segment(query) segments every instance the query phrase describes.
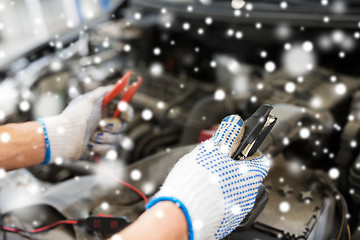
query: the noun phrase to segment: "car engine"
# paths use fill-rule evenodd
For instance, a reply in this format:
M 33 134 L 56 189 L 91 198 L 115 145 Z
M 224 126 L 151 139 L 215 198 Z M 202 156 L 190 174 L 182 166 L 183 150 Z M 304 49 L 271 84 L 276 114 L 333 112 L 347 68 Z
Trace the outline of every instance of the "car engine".
M 23 122 L 60 113 L 72 99 L 98 87 L 115 83 L 126 71 L 132 70 L 145 80 L 131 102 L 135 113 L 118 143 L 115 157 L 108 154 L 101 159 L 103 165 L 119 178 L 135 186 L 149 197 L 155 194 L 176 162 L 215 128 L 228 114 L 238 114 L 246 120 L 261 104 L 271 104 L 278 121 L 260 148 L 271 160 L 271 169 L 264 182 L 269 198 L 268 203 L 249 228 L 239 228 L 224 239 L 360 239 L 360 154 L 360 86 L 356 56 L 359 44 L 349 37 L 355 30 L 335 21 L 331 29 L 311 20 L 316 13 L 299 13 L 285 26 L 276 11 L 267 14 L 261 11 L 261 5 L 252 12 L 244 10 L 240 14 L 223 6 L 223 1 L 213 1 L 212 5 L 195 5 L 191 12 L 184 5 L 154 0 L 148 1 L 135 0 L 122 3 L 109 15 L 57 38 L 51 39 L 0 68 L 0 123 Z M 125 216 L 130 222 L 136 220 L 145 209 L 143 200 L 133 191 L 119 184 L 104 174 L 95 159 L 91 156 L 76 162 L 59 161 L 45 166 L 38 166 L 12 171 L 0 176 L 0 223 L 29 230 L 61 220 L 84 218 L 96 214 Z M 64 225 L 46 232 L 33 235 L 0 232 L 0 239 L 105 239 L 111 235 L 88 231 L 83 227 Z M 330 34 L 340 34 L 351 42 L 353 48 L 341 59 L 322 43 L 331 40 Z M 312 42 L 320 45 L 315 55 Z M 254 14 L 249 19 L 246 14 Z M 269 21 L 260 22 L 268 17 Z

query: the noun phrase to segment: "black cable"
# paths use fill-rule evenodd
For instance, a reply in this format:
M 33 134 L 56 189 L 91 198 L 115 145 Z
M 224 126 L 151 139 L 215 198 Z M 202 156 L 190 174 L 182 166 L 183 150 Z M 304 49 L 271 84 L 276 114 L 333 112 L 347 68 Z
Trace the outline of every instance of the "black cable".
M 18 232 L 15 232 L 7 230 L 3 230 L 3 234 L 4 238 L 2 239 L 6 240 L 6 239 L 8 235 L 8 234 L 5 233 L 10 233 L 17 234 L 24 238 L 31 240 L 40 240 L 30 235 L 31 234 L 27 232 L 22 229 L 17 228 L 13 228 L 19 230 Z

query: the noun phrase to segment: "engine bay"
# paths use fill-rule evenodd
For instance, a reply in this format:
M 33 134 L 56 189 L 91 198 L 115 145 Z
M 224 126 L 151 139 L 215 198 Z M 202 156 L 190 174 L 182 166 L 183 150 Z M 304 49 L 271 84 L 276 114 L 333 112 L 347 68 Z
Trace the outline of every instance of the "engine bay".
M 269 201 L 249 229 L 237 229 L 225 239 L 359 239 L 360 213 L 359 205 L 360 151 L 360 85 L 356 57 L 358 43 L 352 40 L 353 50 L 343 59 L 320 47 L 317 52 L 304 50 L 302 42 L 321 42 L 328 35 L 341 33 L 346 40 L 354 29 L 339 30 L 304 24 L 259 23 L 256 18 L 246 18 L 246 11 L 230 20 L 200 10 L 191 17 L 185 12 L 150 6 L 151 2 L 134 1 L 122 4 L 105 19 L 77 29 L 72 33 L 52 39 L 0 69 L 0 123 L 23 122 L 60 113 L 71 100 L 98 87 L 113 84 L 129 69 L 145 80 L 131 102 L 135 114 L 117 145 L 117 150 L 101 157 L 102 165 L 118 178 L 138 188 L 149 198 L 155 194 L 174 165 L 182 156 L 190 151 L 229 114 L 238 114 L 245 120 L 262 104 L 271 104 L 279 120 L 260 148 L 271 160 L 271 169 L 264 183 L 269 194 Z M 123 216 L 132 223 L 145 209 L 144 202 L 139 195 L 110 178 L 92 156 L 77 162 L 60 161 L 44 166 L 36 166 L 0 174 L 0 220 L 3 225 L 29 229 L 45 226 L 57 221 L 84 218 L 97 214 Z M 110 236 L 88 231 L 83 227 L 64 225 L 35 235 L 0 232 L 0 239 L 105 239 Z

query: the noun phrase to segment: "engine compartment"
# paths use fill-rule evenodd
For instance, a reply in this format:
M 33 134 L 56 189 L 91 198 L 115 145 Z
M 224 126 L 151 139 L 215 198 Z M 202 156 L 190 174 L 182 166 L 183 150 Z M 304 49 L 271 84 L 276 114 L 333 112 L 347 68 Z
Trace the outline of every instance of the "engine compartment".
M 297 46 L 302 40 L 321 41 L 322 37 L 341 30 L 299 25 L 263 24 L 260 28 L 268 38 L 260 37 L 256 22 L 233 22 L 214 17 L 210 21 L 206 14 L 198 13 L 193 18 L 178 12 L 167 14 L 162 10 L 134 1 L 115 10 L 106 20 L 76 31 L 81 34 L 69 39 L 55 38 L 2 69 L 0 87 L 0 108 L 4 111 L 2 123 L 28 121 L 41 117 L 60 113 L 72 99 L 99 86 L 111 84 L 130 68 L 145 80 L 131 103 L 135 111 L 135 115 L 118 144 L 116 159 L 104 155 L 101 162 L 119 178 L 137 187 L 148 196 L 152 196 L 159 188 L 173 165 L 197 143 L 202 132 L 213 128 L 227 115 L 237 113 L 245 119 L 263 103 L 272 104 L 279 121 L 260 148 L 272 161 L 272 167 L 264 183 L 269 193 L 269 201 L 249 231 L 235 231 L 225 239 L 348 239 L 351 234 L 353 239 L 359 238 L 359 157 L 360 119 L 359 111 L 360 87 L 356 59 L 357 42 L 353 42 L 353 50 L 341 61 L 329 51 L 320 47 L 316 55 L 299 53 Z M 144 203 L 137 194 L 113 181 L 103 174 L 94 160 L 90 157 L 74 163 L 60 161 L 53 164 L 9 172 L 0 182 L 0 208 L 2 224 L 30 229 L 64 219 L 84 218 L 92 214 L 109 214 L 125 216 L 132 222 L 145 210 Z M 108 237 L 87 231 L 80 227 L 63 226 L 41 234 L 28 236 L 0 232 L 1 239 L 101 239 Z M 304 57 L 312 66 L 299 70 L 295 65 Z M 278 31 L 293 32 L 280 41 Z M 283 48 L 283 42 L 292 42 L 292 52 Z M 353 29 L 340 31 L 347 37 Z M 134 171 L 141 174 L 134 178 Z M 171 27 L 166 26 L 171 18 Z M 63 47 L 56 47 L 59 41 Z

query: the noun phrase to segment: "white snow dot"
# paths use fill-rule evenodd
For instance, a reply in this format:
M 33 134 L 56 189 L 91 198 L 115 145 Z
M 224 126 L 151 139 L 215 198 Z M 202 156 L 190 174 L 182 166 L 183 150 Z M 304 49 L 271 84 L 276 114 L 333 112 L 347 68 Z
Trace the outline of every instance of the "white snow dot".
M 193 225 L 194 229 L 198 231 L 202 229 L 203 227 L 203 222 L 199 220 L 195 220 Z
M 1 142 L 4 143 L 8 143 L 9 142 L 11 138 L 9 133 L 5 132 L 3 132 L 0 136 Z
M 117 107 L 120 112 L 124 112 L 128 110 L 129 104 L 125 101 L 120 101 L 117 106 Z
M 126 52 L 130 52 L 131 50 L 131 46 L 129 44 L 125 44 L 123 48 L 124 51 Z
M 241 31 L 237 31 L 235 34 L 235 36 L 237 39 L 241 39 L 243 37 L 243 33 Z
M 154 55 L 160 55 L 161 53 L 161 49 L 157 47 L 156 48 L 155 47 L 153 51 Z
M 333 31 L 331 36 L 334 42 L 337 43 L 341 43 L 344 39 L 345 35 L 343 34 L 345 33 L 339 30 L 334 30 L 336 31 Z
M 283 140 L 283 144 L 286 146 L 287 144 L 288 146 L 290 142 L 288 138 L 286 136 Z
M 257 85 L 257 89 L 260 90 L 262 90 L 264 88 L 264 84 L 262 83 L 258 83 Z
M 27 112 L 30 108 L 30 103 L 28 101 L 24 100 L 20 102 L 19 107 L 22 112 Z
M 63 46 L 62 42 L 58 41 L 57 41 L 55 45 L 57 49 L 58 48 L 62 48 Z
M 157 77 L 157 76 L 161 76 L 163 73 L 164 69 L 162 64 L 160 63 L 152 63 L 150 66 L 150 71 L 151 75 Z
M 6 177 L 6 173 L 5 169 L 1 168 L 0 169 L 0 179 L 5 178 Z
M 267 56 L 267 52 L 266 51 L 262 51 L 261 50 L 260 55 L 262 58 L 266 58 Z
M 123 136 L 120 141 L 120 144 L 123 149 L 130 151 L 133 149 L 134 145 L 134 144 L 131 138 L 124 136 Z
M 316 109 L 321 108 L 322 104 L 322 99 L 319 97 L 313 97 L 310 102 L 311 107 L 316 108 Z
M 340 53 L 339 51 L 339 56 L 340 58 L 344 58 L 346 54 L 344 53 L 346 52 L 341 51 Z
M 324 16 L 323 19 L 324 22 L 327 23 L 330 21 L 330 20 L 328 16 Z
M 114 235 L 111 237 L 111 240 L 123 240 L 123 238 L 118 234 Z
M 217 89 L 214 94 L 214 99 L 218 101 L 224 100 L 226 96 L 226 94 L 224 90 L 222 89 Z
M 166 22 L 165 25 L 166 28 L 170 28 L 171 26 L 171 22 Z
M 159 209 L 156 213 L 156 217 L 161 219 L 162 218 L 164 217 L 164 211 L 160 210 Z
M 287 2 L 284 1 L 280 3 L 280 7 L 283 9 L 286 9 L 288 6 Z
M 350 143 L 350 146 L 353 148 L 357 147 L 357 141 L 356 140 L 352 140 Z
M 66 23 L 67 27 L 69 28 L 73 28 L 75 25 L 73 21 L 72 20 L 68 20 Z
M 157 104 L 157 108 L 162 109 L 165 107 L 165 103 L 161 101 L 160 100 Z
M 265 70 L 268 72 L 274 72 L 276 68 L 276 66 L 274 62 L 270 61 L 269 61 L 265 63 Z
M 97 64 L 101 63 L 102 59 L 98 56 L 97 56 L 95 57 L 94 58 L 94 63 Z
M 100 206 L 101 209 L 104 210 L 108 210 L 110 206 L 108 202 L 102 202 Z
M 290 50 L 292 46 L 291 45 L 290 43 L 286 43 L 284 46 L 285 51 L 286 50 Z
M 335 86 L 335 90 L 336 94 L 341 95 L 345 94 L 347 89 L 345 85 L 342 83 L 340 83 Z
M 166 8 L 162 8 L 161 11 L 162 15 L 163 14 L 167 13 L 167 9 Z
M 61 165 L 63 163 L 63 159 L 62 158 L 58 156 L 58 157 L 55 158 L 55 164 L 57 165 Z
M 241 16 L 241 11 L 239 10 L 234 10 L 234 16 L 238 17 Z
M 211 17 L 207 17 L 205 18 L 205 22 L 207 25 L 211 25 L 213 23 L 213 19 Z
M 313 50 L 313 46 L 312 42 L 309 41 L 305 41 L 302 46 L 304 50 L 304 51 L 309 52 L 311 52 Z
M 330 77 L 330 81 L 334 83 L 335 82 L 337 81 L 337 77 L 333 75 Z
M 355 116 L 352 114 L 351 113 L 348 117 L 349 122 L 350 121 L 354 121 L 355 120 Z
M 255 28 L 257 29 L 261 29 L 262 28 L 262 24 L 259 22 L 255 24 Z
M 183 29 L 185 30 L 189 30 L 190 28 L 190 24 L 187 22 L 186 21 L 183 25 Z
M 191 6 L 187 6 L 187 10 L 188 12 L 192 12 L 193 11 L 193 7 Z
M 360 33 L 359 32 L 355 32 L 354 34 L 354 38 L 359 39 L 360 37 Z
M 143 186 L 143 192 L 148 195 L 149 194 L 153 193 L 155 190 L 155 188 L 154 184 L 150 182 L 146 182 Z
M 65 128 L 62 126 L 58 126 L 56 130 L 59 135 L 60 133 L 60 135 L 65 133 Z
M 306 139 L 309 138 L 310 134 L 310 130 L 309 129 L 304 127 L 304 128 L 301 129 L 299 133 L 299 134 L 302 139 Z
M 204 30 L 201 28 L 198 29 L 198 34 L 201 35 L 204 33 Z
M 354 194 L 355 193 L 354 189 L 350 189 L 349 192 L 350 194 Z
M 116 150 L 111 149 L 111 150 L 108 151 L 106 155 L 106 158 L 110 160 L 116 160 L 118 155 Z
M 217 62 L 215 61 L 211 61 L 210 64 L 211 68 L 212 66 L 213 68 L 217 66 Z
M 132 180 L 137 181 L 141 179 L 142 175 L 140 170 L 136 169 L 135 169 L 131 171 L 130 176 Z
M 228 29 L 227 32 L 228 37 L 229 36 L 233 36 L 234 34 L 234 30 L 232 29 Z
M 332 179 L 337 179 L 339 177 L 340 173 L 338 169 L 336 168 L 331 168 L 328 173 L 329 177 Z
M 252 11 L 253 9 L 253 5 L 251 3 L 247 3 L 245 8 L 247 9 L 245 10 Z
M 325 6 L 328 5 L 328 0 L 321 0 L 321 4 Z
M 242 165 L 240 169 L 239 167 L 239 173 L 242 174 L 247 174 L 250 170 L 248 166 L 244 164 L 243 167 Z
M 286 201 L 282 201 L 279 205 L 279 210 L 284 213 L 288 212 L 290 209 L 290 204 Z
M 287 82 L 285 85 L 285 87 L 284 87 L 286 92 L 291 93 L 295 92 L 296 88 L 296 87 L 295 83 L 291 82 Z
M 103 42 L 103 46 L 104 48 L 108 48 L 110 45 L 109 41 L 108 40 L 104 40 Z
M 257 102 L 257 97 L 255 96 L 251 96 L 250 101 L 253 103 Z
M 236 216 L 240 214 L 241 213 L 241 209 L 240 206 L 236 205 L 232 207 L 231 210 L 232 214 Z
M 140 20 L 142 16 L 141 13 L 137 12 L 134 14 L 134 18 L 137 20 Z
M 149 109 L 144 109 L 141 114 L 142 118 L 146 121 L 147 121 L 151 120 L 153 116 L 153 112 Z

